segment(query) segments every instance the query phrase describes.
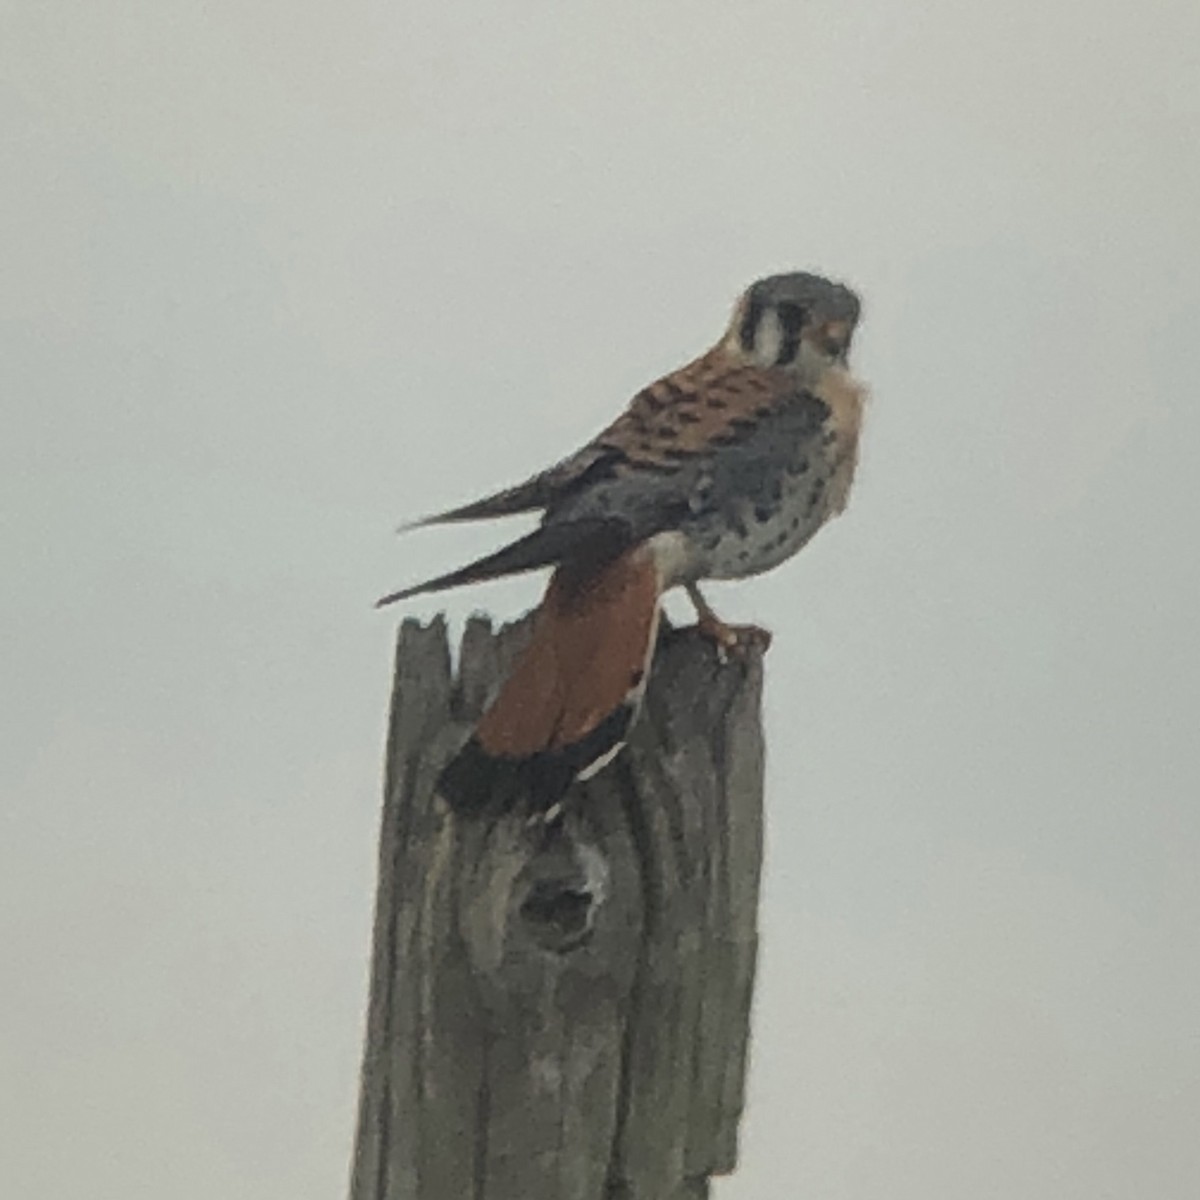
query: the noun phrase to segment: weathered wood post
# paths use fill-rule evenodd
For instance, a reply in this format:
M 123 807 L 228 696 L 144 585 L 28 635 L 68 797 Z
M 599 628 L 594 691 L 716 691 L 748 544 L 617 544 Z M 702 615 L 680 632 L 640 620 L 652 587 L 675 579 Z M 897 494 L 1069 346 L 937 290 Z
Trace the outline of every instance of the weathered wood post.
M 351 1200 L 676 1200 L 707 1196 L 709 1177 L 733 1170 L 744 1091 L 762 834 L 761 662 L 757 654 L 722 665 L 710 643 L 686 631 L 666 630 L 657 648 L 644 706 L 625 754 L 570 795 L 564 820 L 549 829 L 520 817 L 456 820 L 431 793 L 434 776 L 479 714 L 529 630 L 525 622 L 493 634 L 487 621 L 474 619 L 465 630 L 458 678 L 453 678 L 445 627 L 440 619 L 425 627 L 406 620 L 399 635 L 382 823 L 372 971 Z

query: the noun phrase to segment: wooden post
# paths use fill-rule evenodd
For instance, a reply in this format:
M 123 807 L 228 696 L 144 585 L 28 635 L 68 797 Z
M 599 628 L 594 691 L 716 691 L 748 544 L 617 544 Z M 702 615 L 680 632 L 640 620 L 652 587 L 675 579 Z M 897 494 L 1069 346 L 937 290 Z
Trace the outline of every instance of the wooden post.
M 624 753 L 598 776 L 572 790 L 563 822 L 549 829 L 520 817 L 456 820 L 432 793 L 433 780 L 495 689 L 529 629 L 526 621 L 493 634 L 488 622 L 474 618 L 465 629 L 458 678 L 453 677 L 444 622 L 404 622 L 399 636 L 382 821 L 372 969 L 351 1200 L 679 1200 L 707 1196 L 709 1178 L 734 1169 L 744 1090 L 762 837 L 761 660 L 720 662 L 709 643 L 689 631 L 666 630 L 657 648 L 644 708 Z

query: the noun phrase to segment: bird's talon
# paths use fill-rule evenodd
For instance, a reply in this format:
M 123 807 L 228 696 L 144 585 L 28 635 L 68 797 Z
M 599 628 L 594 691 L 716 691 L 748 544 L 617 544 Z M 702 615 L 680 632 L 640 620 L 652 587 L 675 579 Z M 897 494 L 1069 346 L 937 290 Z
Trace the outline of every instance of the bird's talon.
M 761 654 L 768 650 L 772 641 L 772 635 L 769 630 L 755 625 L 738 626 L 739 638 L 739 645 L 748 650 L 754 650 Z
M 719 663 L 725 665 L 733 658 L 745 658 L 752 652 L 764 653 L 770 645 L 771 635 L 769 631 L 754 625 L 729 625 L 714 616 L 702 616 L 695 626 L 700 635 L 714 642 Z

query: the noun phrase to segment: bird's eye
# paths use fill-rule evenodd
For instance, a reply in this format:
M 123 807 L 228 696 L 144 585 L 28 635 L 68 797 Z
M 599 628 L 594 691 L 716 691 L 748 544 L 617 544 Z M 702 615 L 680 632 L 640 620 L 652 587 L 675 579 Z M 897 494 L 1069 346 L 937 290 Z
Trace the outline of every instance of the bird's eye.
M 825 353 L 832 357 L 843 357 L 848 352 L 853 330 L 847 322 L 835 321 L 829 323 L 822 331 L 822 345 Z

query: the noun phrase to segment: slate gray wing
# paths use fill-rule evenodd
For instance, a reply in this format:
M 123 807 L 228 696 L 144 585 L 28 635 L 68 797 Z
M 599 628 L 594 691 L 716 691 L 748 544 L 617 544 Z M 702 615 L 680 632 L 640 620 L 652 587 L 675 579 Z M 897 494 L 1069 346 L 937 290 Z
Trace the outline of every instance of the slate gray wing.
M 398 528 L 401 532 L 429 525 L 489 519 L 545 509 L 565 492 L 582 484 L 594 474 L 601 474 L 621 455 L 610 448 L 590 443 L 576 453 L 522 482 L 461 506 L 403 524 Z
M 626 549 L 666 530 L 681 530 L 702 547 L 707 540 L 716 545 L 727 531 L 770 522 L 775 508 L 796 491 L 798 477 L 808 474 L 819 487 L 827 471 L 826 455 L 828 404 L 809 391 L 794 389 L 776 399 L 752 420 L 729 423 L 718 437 L 700 448 L 642 462 L 613 447 L 595 458 L 550 498 L 540 527 L 498 551 L 460 569 L 382 598 L 380 606 L 415 595 L 568 562 L 585 572 L 599 568 Z
M 771 504 L 783 495 L 789 478 L 820 457 L 829 406 L 815 394 L 792 387 L 782 394 L 778 392 L 744 420 L 726 420 L 717 434 L 691 448 L 660 449 L 640 459 L 625 451 L 604 472 L 570 490 L 546 509 L 545 524 L 614 518 L 627 525 L 629 541 L 636 543 L 667 529 L 697 527 L 713 521 L 738 521 L 746 508 Z

